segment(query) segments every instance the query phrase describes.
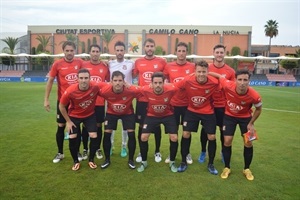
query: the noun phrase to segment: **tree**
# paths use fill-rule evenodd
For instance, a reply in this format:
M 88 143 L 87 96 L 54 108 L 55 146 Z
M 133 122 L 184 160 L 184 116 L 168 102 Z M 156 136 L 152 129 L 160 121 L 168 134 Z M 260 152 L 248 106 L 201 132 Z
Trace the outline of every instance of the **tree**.
M 163 49 L 161 46 L 156 46 L 154 54 L 157 55 L 163 55 L 164 50 Z
M 105 44 L 104 53 L 109 53 L 109 46 L 110 42 L 117 36 L 113 33 L 115 32 L 109 31 L 106 31 L 102 32 L 102 36 L 101 34 L 100 36 Z
M 295 57 L 300 58 L 300 49 L 299 49 L 295 51 Z M 300 68 L 300 60 L 298 60 L 297 63 L 297 68 Z
M 3 53 L 14 54 L 16 49 L 17 44 L 20 42 L 19 39 L 20 38 L 7 37 L 4 39 L 0 39 L 5 43 L 6 43 L 8 47 L 4 47 L 2 50 Z M 2 58 L 2 63 L 5 65 L 13 66 L 15 63 L 15 58 L 13 57 L 5 57 L 7 58 Z
M 232 56 L 239 55 L 240 55 L 241 51 L 239 47 L 235 46 L 233 48 L 232 46 L 231 53 Z
M 47 37 L 43 35 L 41 36 L 42 35 L 38 35 L 36 39 L 39 41 L 39 46 L 38 46 L 39 48 L 38 49 L 42 52 L 46 52 L 47 50 L 45 49 L 49 46 L 52 46 L 53 44 L 51 43 L 51 39 L 50 35 L 49 37 Z
M 272 38 L 277 36 L 278 34 L 278 22 L 275 20 L 269 20 L 265 23 L 268 23 L 264 26 L 265 30 L 264 29 L 265 33 L 265 36 L 270 37 L 269 40 L 269 45 L 268 56 L 270 56 L 271 42 L 271 40 Z

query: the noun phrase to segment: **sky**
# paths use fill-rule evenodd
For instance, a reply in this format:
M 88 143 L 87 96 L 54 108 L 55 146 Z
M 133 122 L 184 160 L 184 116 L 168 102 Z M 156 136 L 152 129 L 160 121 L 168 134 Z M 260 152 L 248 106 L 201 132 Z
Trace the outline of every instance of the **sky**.
M 0 39 L 10 36 L 16 37 L 21 36 L 26 34 L 28 25 L 130 25 L 181 25 L 246 26 L 252 26 L 252 44 L 258 44 L 267 45 L 270 39 L 264 35 L 264 26 L 268 20 L 276 20 L 278 23 L 278 36 L 272 39 L 272 45 L 290 45 L 295 46 L 300 45 L 300 0 L 0 0 Z

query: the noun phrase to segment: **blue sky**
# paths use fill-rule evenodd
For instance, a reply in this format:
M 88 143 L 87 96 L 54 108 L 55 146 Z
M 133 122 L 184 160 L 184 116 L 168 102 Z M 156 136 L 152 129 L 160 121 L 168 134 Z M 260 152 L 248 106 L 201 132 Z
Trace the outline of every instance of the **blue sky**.
M 26 34 L 28 25 L 117 25 L 121 24 L 138 25 L 211 25 L 252 26 L 252 44 L 268 44 L 269 39 L 264 34 L 264 26 L 269 19 L 276 20 L 279 24 L 279 35 L 271 40 L 273 45 L 300 45 L 300 0 L 211 0 L 207 1 L 193 0 L 89 0 L 4 0 L 0 0 L 0 38 L 11 36 L 20 36 Z

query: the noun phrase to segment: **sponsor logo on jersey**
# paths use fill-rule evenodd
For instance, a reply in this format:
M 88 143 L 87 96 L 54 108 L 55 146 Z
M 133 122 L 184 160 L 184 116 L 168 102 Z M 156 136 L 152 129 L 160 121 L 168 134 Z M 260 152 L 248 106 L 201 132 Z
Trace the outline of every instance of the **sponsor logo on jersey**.
M 113 111 L 119 113 L 125 112 L 123 111 L 126 109 L 126 105 L 122 104 L 113 104 L 112 107 Z
M 91 100 L 87 100 L 83 102 L 79 103 L 79 106 L 84 109 L 85 109 L 90 106 L 93 102 L 92 98 Z
M 184 79 L 184 77 L 179 77 L 177 78 L 176 78 L 172 81 L 175 83 L 180 81 Z
M 142 75 L 142 77 L 146 80 L 151 81 L 151 79 L 153 72 L 149 72 L 151 71 L 147 72 L 144 72 Z
M 160 113 L 164 112 L 167 107 L 167 105 L 152 105 L 152 109 L 155 111 L 153 112 Z
M 171 69 L 171 72 L 177 72 L 179 70 L 175 69 Z
M 102 78 L 98 76 L 91 76 L 90 79 L 92 81 L 98 82 L 102 82 Z
M 67 82 L 72 82 L 77 81 L 78 77 L 77 78 L 77 73 L 72 73 L 70 74 L 69 74 L 65 76 L 65 80 L 69 81 Z
M 193 102 L 195 106 L 198 106 L 202 104 L 206 101 L 206 98 L 201 96 L 193 96 L 195 97 L 191 97 L 191 101 Z
M 244 107 L 235 103 L 228 101 L 227 100 L 227 104 L 229 108 L 229 110 L 235 113 L 237 113 L 243 109 Z

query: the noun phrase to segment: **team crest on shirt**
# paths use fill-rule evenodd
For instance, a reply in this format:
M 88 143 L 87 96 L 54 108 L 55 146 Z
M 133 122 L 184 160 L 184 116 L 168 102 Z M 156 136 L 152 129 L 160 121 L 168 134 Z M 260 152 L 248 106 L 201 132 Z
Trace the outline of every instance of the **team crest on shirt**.
M 77 64 L 76 66 L 73 67 L 77 70 L 78 68 Z
M 208 89 L 204 91 L 206 92 L 205 93 L 207 94 L 211 91 Z
M 243 101 L 242 102 L 241 100 L 241 105 L 243 105 L 247 103 Z
M 101 72 L 99 73 L 103 73 L 103 69 L 98 70 Z
M 94 93 L 91 93 L 90 96 L 94 96 Z
M 128 98 L 126 97 L 122 97 L 122 100 L 126 100 Z
M 168 102 L 169 99 L 168 98 L 164 98 L 164 102 Z
M 158 65 L 156 63 L 153 67 L 156 69 L 157 67 L 158 69 Z
M 125 65 L 124 64 L 122 69 L 124 70 L 127 70 L 127 66 Z
M 187 75 L 188 74 L 190 73 L 190 70 L 187 70 L 185 71 Z

